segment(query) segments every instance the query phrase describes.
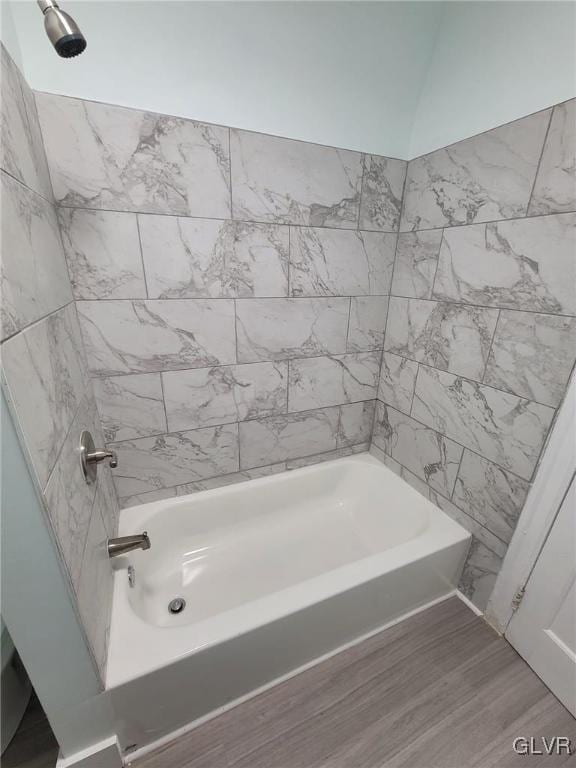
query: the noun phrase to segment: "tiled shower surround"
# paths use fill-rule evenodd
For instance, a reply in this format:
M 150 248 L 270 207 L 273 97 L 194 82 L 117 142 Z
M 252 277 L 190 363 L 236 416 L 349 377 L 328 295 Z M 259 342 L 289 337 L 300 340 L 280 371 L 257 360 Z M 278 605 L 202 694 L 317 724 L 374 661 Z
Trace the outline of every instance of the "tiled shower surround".
M 2 46 L 0 54 L 2 83 L 0 179 L 2 200 L 1 325 L 3 385 L 27 453 L 50 526 L 52 530 L 103 686 L 113 578 L 105 549 L 105 540 L 117 531 L 118 506 L 110 469 L 100 466 L 97 483 L 89 486 L 83 481 L 77 449 L 81 430 L 90 429 L 99 448 L 104 445 L 66 264 L 33 94 Z
M 460 588 L 482 608 L 485 604 L 527 493 L 542 448 L 576 356 L 576 293 L 574 137 L 575 103 L 569 102 L 407 162 L 48 94 L 36 96 L 72 288 L 104 435 L 120 457 L 114 480 L 123 506 L 188 493 L 368 449 L 473 533 L 474 539 Z

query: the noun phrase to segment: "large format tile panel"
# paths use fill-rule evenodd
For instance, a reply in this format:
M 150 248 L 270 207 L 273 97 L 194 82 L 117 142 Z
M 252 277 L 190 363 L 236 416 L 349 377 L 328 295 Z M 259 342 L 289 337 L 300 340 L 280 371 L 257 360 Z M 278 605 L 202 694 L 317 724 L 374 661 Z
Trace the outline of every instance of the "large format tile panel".
M 36 98 L 50 169 L 55 198 L 62 206 L 73 207 L 175 214 L 227 218 L 230 214 L 230 166 L 228 129 L 184 119 L 132 109 L 43 93 L 38 93 Z
M 407 173 L 401 227 L 402 231 L 434 228 L 525 216 L 550 117 L 551 110 L 546 110 L 486 132 L 410 161 Z
M 576 214 L 563 214 L 455 228 L 444 231 L 433 294 L 435 298 L 488 306 L 563 314 L 576 314 Z
M 162 374 L 163 386 L 169 431 L 217 425 L 259 417 L 263 417 L 286 412 L 288 376 L 287 362 L 263 362 L 250 364 L 223 366 L 193 370 L 166 372 Z
M 384 347 L 386 351 L 430 365 L 436 368 L 478 380 L 482 380 L 499 310 L 424 300 L 391 297 Z
M 0 339 L 6 338 L 39 319 L 69 303 L 72 298 L 56 215 L 52 205 L 43 198 L 3 172 L 0 175 L 2 202 L 1 233 L 2 256 L 0 264 L 0 286 L 2 297 Z
M 127 299 L 146 298 L 147 294 L 143 270 L 136 214 L 107 211 L 60 208 L 58 214 L 63 243 L 75 299 Z
M 235 323 L 233 300 L 151 300 L 138 301 L 77 302 L 89 366 L 93 375 L 102 376 L 120 373 L 153 372 L 164 370 L 200 367 L 236 362 Z
M 70 305 L 52 314 L 8 340 L 2 345 L 2 367 L 19 422 L 41 489 L 45 486 L 76 412 L 84 395 L 88 379 L 74 305 Z
M 484 383 L 541 403 L 555 407 L 559 405 L 563 397 L 576 356 L 576 318 L 515 311 L 501 310 L 484 378 Z
M 373 440 L 379 448 L 441 493 L 447 496 L 452 494 L 462 453 L 462 447 L 438 432 L 423 425 L 412 418 L 377 400 Z
M 529 208 L 529 215 L 576 211 L 576 98 L 554 107 L 552 117 Z
M 416 362 L 385 351 L 382 356 L 378 392 L 378 399 L 404 413 L 409 415 L 413 399 L 418 366 Z
M 118 441 L 160 434 L 168 431 L 166 420 L 161 378 L 159 373 L 145 373 L 143 374 L 131 374 L 107 378 L 93 379 L 95 397 L 106 441 Z
M 375 399 L 376 393 L 380 360 L 380 351 L 328 357 L 329 356 L 290 360 L 289 367 L 288 411 L 301 411 L 329 406 Z
M 439 251 L 442 238 L 442 230 L 426 230 L 419 232 L 411 232 L 401 233 L 398 238 L 391 293 L 398 296 L 428 299 L 432 298 L 432 290 L 437 268 Z
M 295 298 L 291 299 L 262 299 L 240 300 L 236 301 L 238 362 L 250 362 L 332 354 L 343 354 L 346 350 L 346 345 L 350 300 L 346 298 Z
M 389 293 L 397 237 L 393 234 L 374 232 L 358 232 L 321 228 L 292 227 L 290 234 L 291 252 L 290 275 L 290 292 L 292 296 L 357 295 L 385 295 Z
M 276 225 L 204 219 L 193 219 L 170 216 L 140 215 L 139 220 L 143 255 L 150 298 L 221 297 L 282 297 L 288 295 L 289 228 Z
M 414 418 L 525 479 L 530 480 L 554 414 L 553 409 L 450 374 L 420 365 L 418 374 L 413 405 L 411 413 Z
M 385 296 L 360 296 L 351 298 L 350 311 L 350 316 L 347 339 L 347 352 L 368 351 L 382 348 L 387 317 L 389 297 Z
M 27 84 L 2 44 L 0 44 L 0 66 L 2 86 L 2 97 L 0 105 L 0 167 L 12 176 L 48 200 L 52 200 L 52 189 L 33 96 Z
M 239 423 L 241 467 L 242 470 L 332 450 L 336 449 L 339 418 L 339 407 L 332 407 L 318 410 L 272 417 Z
M 163 435 L 109 444 L 118 454 L 118 468 L 113 471 L 117 491 L 121 498 L 239 471 L 238 427 L 235 423 L 230 425 L 171 433 Z
M 362 172 L 362 155 L 356 152 L 271 136 L 231 129 L 231 140 L 233 218 L 243 220 L 355 229 L 358 223 Z

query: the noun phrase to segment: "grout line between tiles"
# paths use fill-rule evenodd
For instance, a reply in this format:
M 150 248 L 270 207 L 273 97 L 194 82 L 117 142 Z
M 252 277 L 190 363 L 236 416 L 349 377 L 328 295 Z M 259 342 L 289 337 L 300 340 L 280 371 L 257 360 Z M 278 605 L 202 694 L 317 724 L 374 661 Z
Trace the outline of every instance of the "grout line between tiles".
M 136 224 L 138 237 L 140 257 L 142 268 L 144 284 L 147 299 L 150 300 L 150 293 L 148 288 L 148 284 L 145 265 L 144 261 L 142 241 L 141 232 L 140 227 L 139 214 L 135 214 L 136 218 Z
M 483 370 L 482 376 L 480 380 L 483 385 L 490 386 L 485 384 L 485 380 L 489 362 L 493 347 L 501 315 L 501 310 L 498 310 L 498 313 L 494 327 L 494 330 L 492 334 L 490 343 Z
M 546 147 L 547 142 L 554 113 L 555 107 L 553 107 L 550 112 L 550 116 L 548 122 L 536 170 L 527 203 L 526 210 L 526 217 L 528 217 L 532 200 L 538 177 L 542 160 Z

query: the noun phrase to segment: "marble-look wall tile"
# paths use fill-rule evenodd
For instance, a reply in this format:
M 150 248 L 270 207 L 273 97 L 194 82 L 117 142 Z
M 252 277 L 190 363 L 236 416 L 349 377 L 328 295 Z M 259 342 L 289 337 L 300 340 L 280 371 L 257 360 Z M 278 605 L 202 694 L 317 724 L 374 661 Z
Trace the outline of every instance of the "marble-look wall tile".
M 233 129 L 231 138 L 233 218 L 245 220 L 355 229 L 358 223 L 362 169 L 362 157 L 360 153 Z
M 113 299 L 146 298 L 146 288 L 143 271 L 136 215 L 132 213 L 60 208 L 58 215 L 64 247 L 75 299 Z
M 351 297 L 350 314 L 347 342 L 347 352 L 369 351 L 382 348 L 388 310 L 389 296 Z
M 470 516 L 506 543 L 510 541 L 529 489 L 528 482 L 515 476 L 496 465 L 465 449 L 454 490 L 453 501 Z
M 417 363 L 397 355 L 385 352 L 382 357 L 378 393 L 378 399 L 387 404 L 406 414 L 410 414 L 418 368 Z
M 499 319 L 483 383 L 555 407 L 561 403 L 576 356 L 576 318 L 502 310 Z
M 402 470 L 402 465 L 394 459 L 386 454 L 386 453 L 373 442 L 371 442 L 369 450 L 370 454 L 376 458 L 394 472 L 396 475 L 401 476 Z
M 33 325 L 5 342 L 2 347 L 2 367 L 22 432 L 41 488 L 44 488 L 85 391 L 88 379 L 76 315 L 73 305 L 68 306 Z
M 241 466 L 242 470 L 323 452 L 335 449 L 339 418 L 338 406 L 319 410 L 271 417 L 239 423 Z
M 391 297 L 384 346 L 385 350 L 453 373 L 478 380 L 482 379 L 498 315 L 498 310 L 459 305 L 453 303 Z
M 122 498 L 177 485 L 238 471 L 239 467 L 238 436 L 238 427 L 235 423 L 230 425 L 179 432 L 110 444 L 118 456 L 118 467 L 113 472 L 118 495 Z
M 402 231 L 443 227 L 525 216 L 550 116 L 550 110 L 546 110 L 478 135 L 410 161 L 407 172 L 401 226 Z
M 83 555 L 98 482 L 94 484 L 87 484 L 83 474 L 78 456 L 78 443 L 81 432 L 88 429 L 96 439 L 99 432 L 98 417 L 92 400 L 85 398 L 80 405 L 44 491 L 44 495 L 48 512 L 74 588 L 78 590 Z M 99 450 L 104 445 L 98 445 Z
M 168 431 L 166 420 L 160 374 L 153 373 L 118 376 L 93 380 L 94 393 L 106 442 L 112 442 L 160 434 Z
M 77 304 L 90 368 L 94 376 L 104 376 L 119 373 L 154 372 L 164 370 L 200 367 L 236 362 L 234 305 L 232 300 L 151 300 L 147 301 L 108 301 L 104 302 L 82 301 Z
M 315 465 L 348 457 L 360 453 L 365 453 L 368 448 L 368 443 L 361 444 L 342 448 L 336 450 L 290 460 L 286 462 L 286 467 L 288 471 L 292 470 Z
M 122 509 L 152 502 L 173 498 L 177 495 L 177 487 L 170 488 L 165 488 L 124 497 L 120 498 L 120 505 Z
M 36 97 L 56 201 L 64 206 L 225 218 L 230 215 L 229 129 L 175 117 L 39 92 Z
M 380 358 L 380 352 L 355 353 L 339 356 L 328 356 L 291 360 L 289 371 L 288 411 L 301 411 L 342 404 L 374 399 L 376 395 Z
M 149 298 L 223 297 L 283 297 L 288 295 L 289 228 L 277 225 L 190 218 L 139 215 L 139 222 Z
M 77 593 L 78 605 L 83 624 L 102 679 L 105 680 L 108 639 L 112 602 L 114 573 L 107 550 L 107 541 L 108 535 L 104 522 L 104 513 L 105 499 L 101 494 L 97 493 L 87 535 L 79 586 Z
M 208 479 L 182 485 L 176 488 L 177 495 L 181 496 L 231 485 L 277 474 L 286 470 L 286 465 L 284 461 L 270 465 L 256 468 Z
M 453 489 L 463 449 L 450 439 L 392 408 L 377 400 L 373 439 L 376 445 L 397 461 L 444 495 L 450 496 Z
M 2 295 L 0 340 L 23 329 L 28 325 L 70 302 L 72 297 L 55 211 L 45 199 L 4 173 L 0 173 L 2 204 L 1 233 L 2 257 L 0 264 L 0 285 Z
M 437 267 L 439 251 L 442 238 L 442 230 L 426 230 L 419 232 L 411 232 L 401 233 L 398 237 L 393 279 L 391 289 L 391 295 L 427 299 L 432 298 L 432 290 Z
M 276 360 L 327 354 L 343 354 L 346 350 L 346 341 L 350 299 L 338 298 L 295 299 L 267 299 L 237 300 L 236 305 L 238 356 L 238 362 L 253 362 L 265 360 Z
M 576 282 L 576 214 L 555 215 L 444 230 L 433 294 L 435 298 L 498 307 L 563 314 L 576 314 L 576 292 L 572 289 Z
M 472 542 L 459 584 L 459 590 L 475 604 L 480 610 L 484 611 L 487 605 L 502 564 L 502 558 L 474 537 Z
M 0 44 L 0 77 L 2 84 L 2 97 L 0 105 L 0 167 L 12 176 L 48 200 L 52 200 L 52 189 L 33 96 L 27 84 L 3 45 Z
M 286 412 L 288 377 L 287 362 L 264 362 L 251 364 L 224 366 L 182 371 L 167 372 L 162 374 L 164 393 L 169 431 L 212 426 L 282 413 Z
M 290 290 L 292 296 L 357 295 L 388 295 L 392 276 L 396 239 L 396 234 L 373 232 L 354 232 L 342 230 L 300 227 L 292 227 L 290 235 L 291 249 L 290 278 Z
M 369 442 L 371 438 L 374 419 L 375 407 L 375 400 L 341 405 L 336 444 L 338 448 L 357 446 Z
M 529 215 L 576 211 L 576 98 L 554 107 L 552 117 L 529 208 Z
M 530 480 L 554 414 L 553 409 L 435 369 L 420 366 L 417 378 L 412 414 L 416 419 L 525 479 Z
M 399 226 L 403 191 L 407 165 L 406 161 L 394 159 L 373 155 L 365 155 L 361 198 L 359 229 L 396 232 Z

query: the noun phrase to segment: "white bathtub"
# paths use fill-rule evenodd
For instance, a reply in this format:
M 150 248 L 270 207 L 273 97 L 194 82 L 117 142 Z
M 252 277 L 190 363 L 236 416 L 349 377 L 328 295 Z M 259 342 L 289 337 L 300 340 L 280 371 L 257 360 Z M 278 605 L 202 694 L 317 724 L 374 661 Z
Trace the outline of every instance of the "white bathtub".
M 121 726 L 119 736 L 123 749 L 139 749 L 322 656 L 455 589 L 470 541 L 468 533 L 373 457 L 362 454 L 232 486 L 131 508 L 122 512 L 119 536 L 148 530 L 152 549 L 133 553 L 117 562 L 106 682 Z M 186 599 L 186 609 L 178 615 L 169 614 L 168 603 L 177 596 Z M 127 564 L 135 566 L 135 587 L 128 586 Z

